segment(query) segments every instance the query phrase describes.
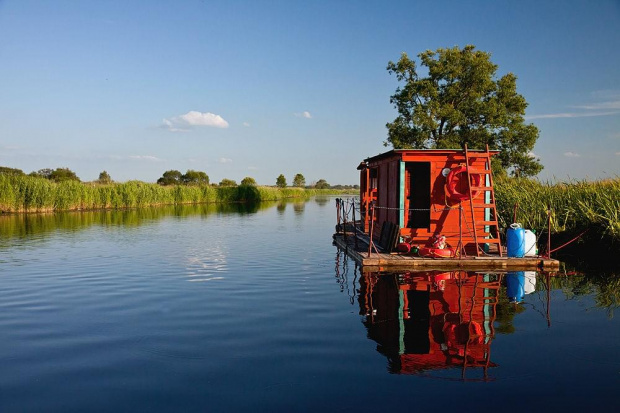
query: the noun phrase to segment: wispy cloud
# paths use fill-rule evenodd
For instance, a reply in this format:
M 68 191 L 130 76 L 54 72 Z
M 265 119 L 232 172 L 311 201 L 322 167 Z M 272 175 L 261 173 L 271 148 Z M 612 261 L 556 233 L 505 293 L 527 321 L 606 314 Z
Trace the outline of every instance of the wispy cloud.
M 170 118 L 165 118 L 162 123 L 161 128 L 174 132 L 186 132 L 190 130 L 194 127 L 199 127 L 203 126 L 221 128 L 228 128 L 229 123 L 220 116 L 209 112 L 190 111 L 188 113 Z
M 163 160 L 155 156 L 149 155 L 131 155 L 127 157 L 132 160 L 145 161 L 160 162 Z
M 566 157 L 573 158 L 577 158 L 581 156 L 579 153 L 569 151 L 562 154 Z
M 242 126 L 243 125 L 245 127 L 249 127 L 251 126 L 250 123 L 246 122 L 243 122 Z
M 525 116 L 526 120 L 541 119 L 576 118 L 586 117 L 607 116 L 611 116 L 620 114 L 620 91 L 614 90 L 603 90 L 601 91 L 596 91 L 591 93 L 591 98 L 595 102 L 571 106 L 571 108 L 578 109 L 581 111 L 575 111 L 556 113 Z
M 294 113 L 294 114 L 296 117 L 300 117 L 308 119 L 311 119 L 312 117 L 311 113 L 307 111 L 303 111 L 305 112 L 298 113 Z
M 615 152 L 616 157 L 617 156 L 620 156 L 620 152 Z
M 537 115 L 525 116 L 525 119 L 529 120 L 540 119 L 569 118 L 591 117 L 598 116 L 606 116 L 618 114 L 620 113 L 620 111 L 606 111 L 602 112 L 583 112 L 561 113 L 549 114 Z
M 217 162 L 220 163 L 224 164 L 225 163 L 231 163 L 234 161 L 232 160 L 233 159 L 227 158 L 222 157 L 218 159 Z

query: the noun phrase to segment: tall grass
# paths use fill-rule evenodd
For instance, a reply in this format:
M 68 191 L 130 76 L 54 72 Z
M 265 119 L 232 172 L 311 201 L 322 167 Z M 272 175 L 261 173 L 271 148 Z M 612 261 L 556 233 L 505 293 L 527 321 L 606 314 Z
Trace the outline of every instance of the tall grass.
M 517 202 L 517 221 L 523 224 L 527 228 L 543 230 L 547 227 L 549 209 L 551 212 L 552 232 L 562 232 L 575 233 L 591 228 L 602 237 L 607 237 L 616 242 L 620 242 L 620 178 L 592 182 L 582 181 L 574 181 L 557 183 L 541 182 L 536 180 L 521 178 L 505 178 L 496 180 L 495 185 L 496 200 L 501 226 L 507 226 L 512 222 L 514 207 Z
M 254 203 L 262 201 L 276 201 L 288 198 L 305 198 L 320 194 L 339 194 L 344 191 L 322 190 L 311 190 L 300 188 L 284 188 L 245 186 L 227 187 L 215 187 L 207 185 L 195 186 L 180 185 L 176 186 L 164 186 L 136 181 L 131 181 L 124 183 L 103 185 L 73 181 L 55 183 L 44 178 L 37 177 L 0 174 L 0 212 L 46 212 L 72 210 L 115 209 L 177 204 L 228 203 Z

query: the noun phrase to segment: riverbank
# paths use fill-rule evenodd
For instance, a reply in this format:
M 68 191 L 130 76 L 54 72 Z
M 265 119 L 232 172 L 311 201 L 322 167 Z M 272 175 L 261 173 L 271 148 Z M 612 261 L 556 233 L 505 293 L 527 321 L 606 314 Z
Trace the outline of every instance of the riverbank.
M 332 195 L 351 194 L 350 190 L 310 189 L 291 187 L 284 188 L 257 186 L 245 186 L 223 187 L 204 185 L 183 185 L 165 186 L 137 181 L 104 185 L 71 181 L 56 183 L 44 178 L 0 174 L 0 212 L 5 213 L 54 212 L 61 211 L 135 208 L 153 206 L 182 204 L 227 203 L 274 201 L 291 198 L 307 198 L 318 195 Z
M 579 239 L 572 243 L 572 248 L 585 243 L 604 256 L 620 246 L 620 178 L 597 181 L 575 181 L 552 183 L 523 178 L 504 178 L 495 180 L 496 203 L 501 227 L 506 227 L 515 221 L 521 223 L 525 228 L 536 230 L 537 235 L 545 242 L 548 232 L 548 211 L 551 211 L 552 249 L 577 237 Z

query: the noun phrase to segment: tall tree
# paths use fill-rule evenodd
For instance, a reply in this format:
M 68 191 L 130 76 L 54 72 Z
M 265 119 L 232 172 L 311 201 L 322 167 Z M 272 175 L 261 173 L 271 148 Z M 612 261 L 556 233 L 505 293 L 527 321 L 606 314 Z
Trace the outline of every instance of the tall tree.
M 255 179 L 251 177 L 244 177 L 240 184 L 243 186 L 257 186 L 257 183 Z
M 163 173 L 162 177 L 157 180 L 157 183 L 161 185 L 177 185 L 180 183 L 182 175 L 180 171 L 176 170 L 168 170 Z
M 104 170 L 99 175 L 97 182 L 101 184 L 109 184 L 113 182 L 108 172 Z
M 285 178 L 283 174 L 280 174 L 277 178 L 276 182 L 276 186 L 280 188 L 283 188 L 287 186 L 286 178 Z
M 49 174 L 49 179 L 50 179 L 56 182 L 61 182 L 74 180 L 79 182 L 80 180 L 76 173 L 68 168 L 57 168 Z
M 233 187 L 237 186 L 237 184 L 235 180 L 225 178 L 220 181 L 219 186 L 224 187 Z
M 325 179 L 320 179 L 316 182 L 315 187 L 317 189 L 329 189 L 330 187 L 330 186 Z
M 293 181 L 293 186 L 296 187 L 305 187 L 306 183 L 305 178 L 301 173 L 299 173 L 295 175 Z
M 187 172 L 182 175 L 180 179 L 182 183 L 189 185 L 193 184 L 196 185 L 202 184 L 203 185 L 209 185 L 209 177 L 205 172 L 192 170 L 187 170 Z
M 396 149 L 461 148 L 466 144 L 472 149 L 484 149 L 486 145 L 501 152 L 494 160 L 494 170 L 501 172 L 508 171 L 515 175 L 528 176 L 537 174 L 543 167 L 531 152 L 540 133 L 534 124 L 525 124 L 524 116 L 527 102 L 516 90 L 516 75 L 509 73 L 496 80 L 497 65 L 491 62 L 489 53 L 475 50 L 475 46 L 469 44 L 462 49 L 457 47 L 423 52 L 418 55 L 422 65 L 428 69 L 427 77 L 421 77 L 416 70 L 416 63 L 403 53 L 398 63 L 389 62 L 387 68 L 390 74 L 395 74 L 398 81 L 404 83 L 389 100 L 398 111 L 398 116 L 392 123 L 387 123 L 388 137 L 384 144 L 391 145 Z

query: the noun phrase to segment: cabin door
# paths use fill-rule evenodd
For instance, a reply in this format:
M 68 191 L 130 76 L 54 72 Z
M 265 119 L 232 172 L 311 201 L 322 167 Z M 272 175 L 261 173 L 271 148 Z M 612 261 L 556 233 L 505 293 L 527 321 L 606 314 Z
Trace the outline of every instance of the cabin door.
M 431 166 L 430 162 L 406 162 L 405 168 L 407 181 L 405 190 L 408 206 L 405 206 L 409 209 L 407 225 L 408 228 L 430 228 L 431 185 Z

